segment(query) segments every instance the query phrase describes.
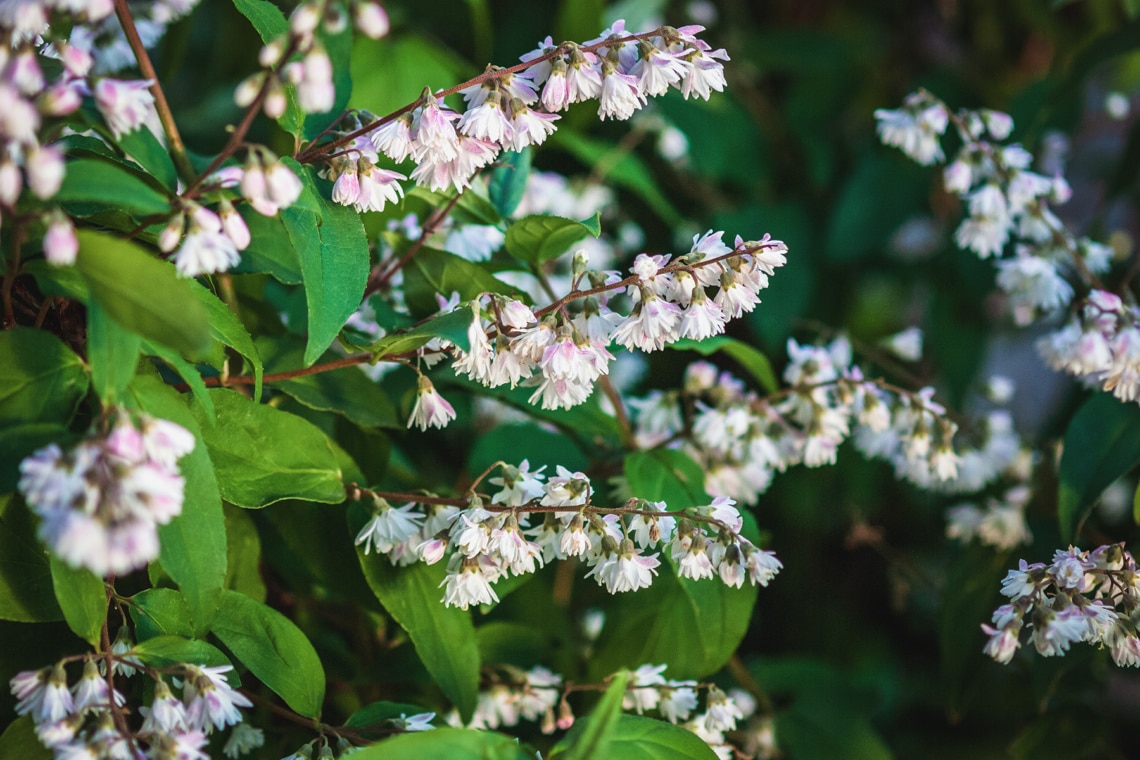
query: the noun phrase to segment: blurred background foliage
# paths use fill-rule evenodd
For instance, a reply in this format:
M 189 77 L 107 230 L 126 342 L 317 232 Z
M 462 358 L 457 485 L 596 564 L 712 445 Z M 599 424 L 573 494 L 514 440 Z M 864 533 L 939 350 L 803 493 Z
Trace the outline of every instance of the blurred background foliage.
M 923 85 L 952 105 L 1004 109 L 1015 117 L 1015 138 L 1037 153 L 1067 145 L 1065 171 L 1076 193 L 1059 214 L 1077 230 L 1113 243 L 1127 257 L 1135 233 L 1140 119 L 1110 117 L 1104 105 L 1108 92 L 1124 92 L 1140 108 L 1140 4 L 1133 0 L 1068 2 L 964 0 L 719 0 L 560 0 L 388 0 L 394 32 L 379 42 L 362 39 L 351 52 L 352 106 L 384 114 L 416 98 L 424 86 L 444 87 L 478 73 L 489 62 L 508 66 L 543 38 L 587 40 L 617 17 L 634 29 L 651 20 L 708 26 L 706 40 L 729 51 L 728 90 L 705 103 L 670 93 L 633 124 L 600 123 L 587 108 L 571 109 L 560 132 L 534 155 L 535 168 L 599 179 L 619 193 L 621 216 L 602 219 L 608 230 L 630 220 L 643 230 L 645 251 L 669 251 L 708 227 L 754 239 L 767 231 L 789 244 L 789 265 L 778 273 L 762 304 L 736 333 L 783 366 L 785 339 L 825 340 L 841 330 L 864 348 L 912 324 L 927 331 L 925 358 L 888 379 L 911 387 L 934 384 L 947 405 L 967 413 L 975 407 L 979 379 L 996 370 L 1019 381 L 1014 412 L 1022 435 L 1041 444 L 1056 436 L 1080 394 L 1048 371 L 993 297 L 993 269 L 952 246 L 959 210 L 937 176 L 877 142 L 872 113 Z M 1063 659 L 1019 658 L 1005 668 L 985 659 L 979 626 L 998 602 L 998 581 L 1019 556 L 1042 561 L 1059 545 L 1050 462 L 1045 461 L 1031 515 L 1035 544 L 1014 555 L 946 543 L 943 512 L 955 502 L 896 483 L 889 467 L 845 448 L 836 467 L 782 474 L 753 513 L 786 568 L 760 595 L 753 619 L 725 683 L 752 679 L 771 701 L 780 751 L 788 758 L 1129 757 L 1140 704 L 1140 675 L 1113 667 L 1105 655 L 1079 647 Z M 370 699 L 392 697 L 375 684 L 425 681 L 414 658 L 387 657 L 400 638 L 362 579 L 340 511 L 290 502 L 259 512 L 232 510 L 229 518 L 265 558 L 263 593 L 298 620 L 320 652 L 330 679 L 331 709 L 348 713 Z M 428 472 L 458 488 L 498 457 L 618 472 L 605 451 L 525 422 L 487 431 L 465 414 L 442 434 L 403 437 L 287 400 L 282 404 L 328 430 L 360 467 L 362 482 L 414 486 L 410 472 Z M 239 113 L 231 100 L 234 86 L 256 66 L 257 44 L 248 23 L 225 3 L 213 3 L 171 28 L 155 59 L 190 149 L 203 154 L 218 150 Z M 581 678 L 568 639 L 580 610 L 606 601 L 580 585 L 570 610 L 551 602 L 558 579 L 549 571 L 512 594 L 478 628 L 485 657 L 527 666 L 539 661 Z M 638 389 L 669 386 L 695 354 L 657 354 Z M 658 131 L 650 119 L 663 120 L 686 134 L 688 155 L 668 160 L 657 147 Z M 1086 536 L 1131 538 L 1128 517 L 1095 516 Z M 250 139 L 292 153 L 291 138 L 263 121 Z M 394 375 L 384 386 L 403 414 L 410 404 L 411 379 Z M 278 287 L 252 275 L 237 280 L 242 292 Z M 267 372 L 276 320 L 265 317 Z M 4 642 L 15 644 L 18 626 L 5 625 Z M 380 625 L 379 640 L 358 635 Z M 286 738 L 266 749 L 291 751 Z

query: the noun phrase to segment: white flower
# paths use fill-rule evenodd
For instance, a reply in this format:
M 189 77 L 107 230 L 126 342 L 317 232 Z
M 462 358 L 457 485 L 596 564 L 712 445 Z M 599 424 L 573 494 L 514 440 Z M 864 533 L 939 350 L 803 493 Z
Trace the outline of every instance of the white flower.
M 647 557 L 639 555 L 632 541 L 624 540 L 620 550 L 610 554 L 590 570 L 586 577 L 594 577 L 600 586 L 605 586 L 608 592 L 612 594 L 627 592 L 650 586 L 660 564 L 656 554 Z
M 420 375 L 418 382 L 418 390 L 416 400 L 406 427 L 411 428 L 414 424 L 422 431 L 426 431 L 430 427 L 443 428 L 456 417 L 454 409 L 435 389 L 426 376 Z
M 229 686 L 223 675 L 234 668 L 230 665 L 209 667 L 188 665 L 184 688 L 183 700 L 186 704 L 187 723 L 191 728 L 209 733 L 215 728 L 222 728 L 242 722 L 242 717 L 238 707 L 251 707 L 252 703 L 246 697 Z
M 441 583 L 441 587 L 446 586 L 442 602 L 447 606 L 454 606 L 464 610 L 473 605 L 498 603 L 499 598 L 490 584 L 490 580 L 483 571 L 484 567 L 476 560 L 465 558 L 456 572 L 449 573 Z
M 366 555 L 373 549 L 382 554 L 388 553 L 397 545 L 409 539 L 418 532 L 425 516 L 415 511 L 416 503 L 410 503 L 398 508 L 391 507 L 385 500 L 379 500 L 379 510 L 358 533 L 355 540 L 356 545 L 364 544 L 364 551 Z
M 223 754 L 230 758 L 236 758 L 264 745 L 265 741 L 264 732 L 260 729 L 244 723 L 240 723 L 233 728 L 229 738 L 223 748 Z
M 154 111 L 154 98 L 149 89 L 153 84 L 153 80 L 122 81 L 104 77 L 95 84 L 94 91 L 96 104 L 103 115 L 116 138 L 141 127 Z

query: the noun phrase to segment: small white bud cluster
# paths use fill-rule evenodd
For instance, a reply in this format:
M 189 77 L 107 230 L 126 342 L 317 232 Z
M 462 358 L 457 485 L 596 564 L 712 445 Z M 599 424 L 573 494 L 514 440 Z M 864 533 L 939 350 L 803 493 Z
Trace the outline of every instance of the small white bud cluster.
M 981 629 L 990 637 L 984 648 L 986 654 L 1001 663 L 1009 663 L 1022 644 L 1021 633 L 1027 626 L 1030 630 L 1028 639 L 1042 656 L 1065 655 L 1073 642 L 1081 641 L 1109 649 L 1114 663 L 1123 666 L 1140 666 L 1140 636 L 1136 633 L 1140 619 L 1140 578 L 1134 558 L 1119 544 L 1109 544 L 1088 552 L 1074 547 L 1056 551 L 1050 564 L 1020 562 L 1018 569 L 1009 571 L 1002 583 L 1001 593 L 1009 599 L 1009 603 L 998 607 L 992 618 L 993 625 L 983 624 Z

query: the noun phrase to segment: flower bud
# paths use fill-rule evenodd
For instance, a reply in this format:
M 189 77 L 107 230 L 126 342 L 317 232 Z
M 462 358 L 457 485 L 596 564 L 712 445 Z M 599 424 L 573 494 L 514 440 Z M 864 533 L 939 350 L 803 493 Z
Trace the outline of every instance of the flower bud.
M 78 250 L 78 242 L 73 224 L 69 218 L 58 210 L 51 214 L 43 242 L 43 247 L 46 260 L 53 266 L 66 266 L 74 264 Z
M 158 240 L 158 247 L 163 253 L 168 253 L 177 248 L 182 236 L 184 225 L 184 218 L 182 214 L 177 214 L 169 220 L 167 224 L 159 235 Z
M 311 3 L 304 3 L 296 8 L 290 19 L 290 27 L 293 34 L 300 37 L 306 37 L 310 35 L 315 31 L 321 20 L 321 15 L 316 5 Z
M 227 200 L 223 200 L 220 206 L 222 229 L 226 236 L 230 238 L 237 250 L 244 250 L 251 243 L 251 234 L 245 221 L 236 211 L 231 203 Z
M 360 32 L 372 39 L 378 39 L 387 35 L 390 29 L 389 17 L 383 7 L 374 2 L 358 2 L 354 9 L 354 23 Z

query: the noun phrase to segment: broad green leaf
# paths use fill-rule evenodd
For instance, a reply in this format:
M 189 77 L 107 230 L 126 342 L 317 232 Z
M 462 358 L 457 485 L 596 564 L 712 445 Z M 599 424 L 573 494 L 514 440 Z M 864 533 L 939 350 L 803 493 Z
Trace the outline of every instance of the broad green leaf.
M 170 200 L 162 193 L 120 165 L 96 159 L 80 159 L 68 162 L 66 175 L 54 200 L 66 205 L 74 203 L 90 203 L 112 208 L 125 210 L 141 215 L 156 215 L 169 213 L 171 208 Z
M 497 225 L 503 220 L 492 202 L 473 192 L 463 192 L 454 203 L 449 217 L 459 224 Z M 454 192 L 438 192 L 429 190 L 423 187 L 415 186 L 407 192 L 407 198 L 424 200 L 432 210 L 444 207 L 452 203 L 455 196 Z
M 488 731 L 444 727 L 429 731 L 408 733 L 384 740 L 353 753 L 353 760 L 424 760 L 437 758 L 443 760 L 534 760 L 534 754 L 526 751 L 515 738 Z
M 305 353 L 305 365 L 310 365 L 329 347 L 346 321 L 360 305 L 368 276 L 370 257 L 368 242 L 359 215 L 350 208 L 321 199 L 320 217 L 295 207 L 282 211 L 282 219 L 292 243 L 300 258 L 308 310 L 308 342 Z
M 118 138 L 119 147 L 128 155 L 137 162 L 162 184 L 172 191 L 176 191 L 178 178 L 176 169 L 168 151 L 148 128 L 143 127 L 132 131 Z
M 699 341 L 683 339 L 667 345 L 674 350 L 691 350 L 706 356 L 719 352 L 726 354 L 738 362 L 760 385 L 767 393 L 774 393 L 780 388 L 770 362 L 764 354 L 752 346 L 739 340 L 721 335 Z
M 183 512 L 168 524 L 159 526 L 160 551 L 159 560 L 163 568 L 179 586 L 189 608 L 194 635 L 201 636 L 209 629 L 226 573 L 226 533 L 217 476 L 198 424 L 181 395 L 152 375 L 136 377 L 130 390 L 139 407 L 153 416 L 175 422 L 194 433 L 197 442 L 194 450 L 179 460 L 178 465 L 185 482 Z
M 610 750 L 610 741 L 620 718 L 629 675 L 628 671 L 622 670 L 615 674 L 601 699 L 585 720 L 576 721 L 569 733 L 556 745 L 551 754 L 552 760 L 586 760 L 607 757 Z
M 544 215 L 531 215 L 511 224 L 506 233 L 506 247 L 512 256 L 522 261 L 532 264 L 539 264 L 567 253 L 572 246 L 589 234 L 597 237 L 600 233 L 600 226 L 597 218 L 581 222 L 561 217 Z
M 497 166 L 491 171 L 487 190 L 490 201 L 502 218 L 509 218 L 521 202 L 531 170 L 533 151 L 528 147 L 519 152 L 507 152 L 500 158 Z
M 266 586 L 261 574 L 262 555 L 259 534 L 251 516 L 247 511 L 230 505 L 224 505 L 227 540 L 227 573 L 225 581 L 225 587 L 239 592 L 259 602 L 264 602 L 266 598 Z
M 889 237 L 903 222 L 919 213 L 925 205 L 929 178 L 925 173 L 899 170 L 899 158 L 879 151 L 866 151 L 860 164 L 850 176 L 842 190 L 830 218 L 825 250 L 828 261 L 847 263 L 861 260 L 875 255 L 882 251 Z
M 279 612 L 240 593 L 228 590 L 223 593 L 219 610 L 211 631 L 255 676 L 283 699 L 290 708 L 304 716 L 315 718 L 320 715 L 325 689 L 325 674 L 319 658 L 311 643 L 295 624 Z
M 417 100 L 425 87 L 440 89 L 463 80 L 465 73 L 477 73 L 451 49 L 427 36 L 417 34 L 409 29 L 379 42 L 360 40 L 353 48 L 351 71 L 353 90 L 349 106 L 356 108 L 366 108 L 378 114 L 386 114 Z
M 417 705 L 384 701 L 379 701 L 370 704 L 354 712 L 345 722 L 346 727 L 361 729 L 374 728 L 383 728 L 382 724 L 393 719 L 398 719 L 432 711 Z
M 775 732 L 779 747 L 792 757 L 818 758 L 837 757 L 853 760 L 891 760 L 894 756 L 890 749 L 876 733 L 868 720 L 852 717 L 837 720 L 823 715 L 818 711 L 800 708 L 779 713 L 776 717 Z
M 290 238 L 282 221 L 278 216 L 266 217 L 253 210 L 248 204 L 244 204 L 239 209 L 240 214 L 246 222 L 251 234 L 251 243 L 242 253 L 241 261 L 232 271 L 236 273 L 266 273 L 283 283 L 293 285 L 302 283 L 303 279 L 299 258 Z
M 167 668 L 183 663 L 210 667 L 230 665 L 230 660 L 216 647 L 204 641 L 185 638 L 177 635 L 161 635 L 138 642 L 133 651 L 144 664 L 157 668 Z
M 44 331 L 24 328 L 16 328 L 0 332 L 0 426 L 35 422 L 68 424 L 87 391 L 88 376 L 80 358 L 58 338 Z
M 384 608 L 408 634 L 421 661 L 444 693 L 456 706 L 465 722 L 470 720 L 477 703 L 480 665 L 479 651 L 470 612 L 443 606 L 441 585 L 447 571 L 442 563 L 431 565 L 416 563 L 408 567 L 394 568 L 384 557 L 367 555 L 357 546 L 357 555 L 367 581 Z
M 137 371 L 141 339 L 137 334 L 128 331 L 116 323 L 96 301 L 87 304 L 88 334 L 87 349 L 93 389 L 105 406 L 111 406 L 119 401 Z
M 104 581 L 88 570 L 72 568 L 53 556 L 50 560 L 50 572 L 55 595 L 66 622 L 71 629 L 77 636 L 94 645 L 99 641 L 103 624 L 106 617 L 108 603 Z
M 210 333 L 205 310 L 198 301 L 189 282 L 178 278 L 172 265 L 160 261 L 147 254 L 140 246 L 116 236 L 87 230 L 78 230 L 80 248 L 76 265 L 89 286 L 91 296 L 119 325 L 148 339 L 176 350 L 193 360 L 204 355 L 210 347 Z
M 217 422 L 211 424 L 197 405 L 194 410 L 218 477 L 221 494 L 225 500 L 242 507 L 259 508 L 287 498 L 326 503 L 341 503 L 344 499 L 342 475 L 325 434 L 304 419 L 269 406 L 254 403 L 237 392 L 225 389 L 210 389 L 217 413 Z
M 177 353 L 163 346 L 156 345 L 148 341 L 143 341 L 142 346 L 143 352 L 150 356 L 159 358 L 171 367 L 187 385 L 195 400 L 202 405 L 212 422 L 216 413 L 213 406 L 213 402 L 208 393 L 208 389 L 197 367 L 189 363 Z
M 289 27 L 287 19 L 276 5 L 268 0 L 234 0 L 234 7 L 249 20 L 261 38 L 263 43 L 267 43 L 288 32 Z
M 259 353 L 248 331 L 237 316 L 214 294 L 196 281 L 194 291 L 206 311 L 213 339 L 232 348 L 248 360 L 255 378 L 254 399 L 260 399 L 261 393 L 263 366 Z
M 37 539 L 31 513 L 19 500 L 6 496 L 0 498 L 0 619 L 21 622 L 47 622 L 61 619 L 62 613 L 55 599 L 47 551 Z
M 709 746 L 693 732 L 681 727 L 664 721 L 636 715 L 621 714 L 611 731 L 607 749 L 592 757 L 598 760 L 714 760 L 717 756 Z
M 665 501 L 669 511 L 679 511 L 686 508 L 708 504 L 711 500 L 704 488 L 704 473 L 700 465 L 681 451 L 665 449 L 629 453 L 624 462 L 624 472 L 632 495 L 652 501 Z
M 275 389 L 287 394 L 309 408 L 335 412 L 365 428 L 379 427 L 402 428 L 404 424 L 397 418 L 395 407 L 379 384 L 368 377 L 359 366 L 349 366 L 337 370 L 277 381 L 272 385 Z M 303 347 L 289 344 L 287 340 L 262 338 L 256 343 L 272 373 L 299 367 L 303 359 Z M 325 361 L 339 358 L 330 353 L 320 358 Z
M 13 720 L 0 736 L 0 757 L 9 758 L 18 758 L 22 760 L 50 760 L 54 757 L 54 753 L 43 745 L 35 730 L 35 724 L 29 714 Z
M 655 179 L 642 159 L 622 148 L 595 139 L 587 138 L 568 130 L 560 130 L 551 137 L 548 143 L 565 150 L 586 166 L 600 170 L 599 179 L 627 189 L 640 196 L 661 219 L 671 224 L 685 217 L 670 202 L 661 191 L 659 181 Z
M 470 350 L 468 330 L 476 318 L 477 302 L 471 302 L 446 313 L 431 318 L 419 325 L 408 330 L 384 336 L 368 348 L 377 358 L 409 352 L 419 348 L 435 337 L 447 340 L 464 350 Z
M 409 308 L 413 315 L 426 316 L 438 312 L 437 293 L 449 298 L 453 292 L 458 292 L 461 301 L 471 301 L 486 292 L 504 294 L 523 301 L 530 300 L 522 291 L 499 280 L 479 265 L 448 252 L 423 246 L 408 262 L 403 268 L 405 295 Z
M 1062 539 L 1074 542 L 1076 528 L 1086 512 L 1093 505 L 1105 488 L 1140 462 L 1140 407 L 1134 404 L 1123 404 L 1107 393 L 1096 393 L 1074 415 L 1066 431 L 1059 469 L 1058 517 Z
M 176 636 L 188 638 L 194 635 L 189 608 L 183 595 L 175 589 L 163 588 L 151 588 L 140 592 L 131 597 L 129 609 L 138 641 L 142 641 L 159 636 Z

